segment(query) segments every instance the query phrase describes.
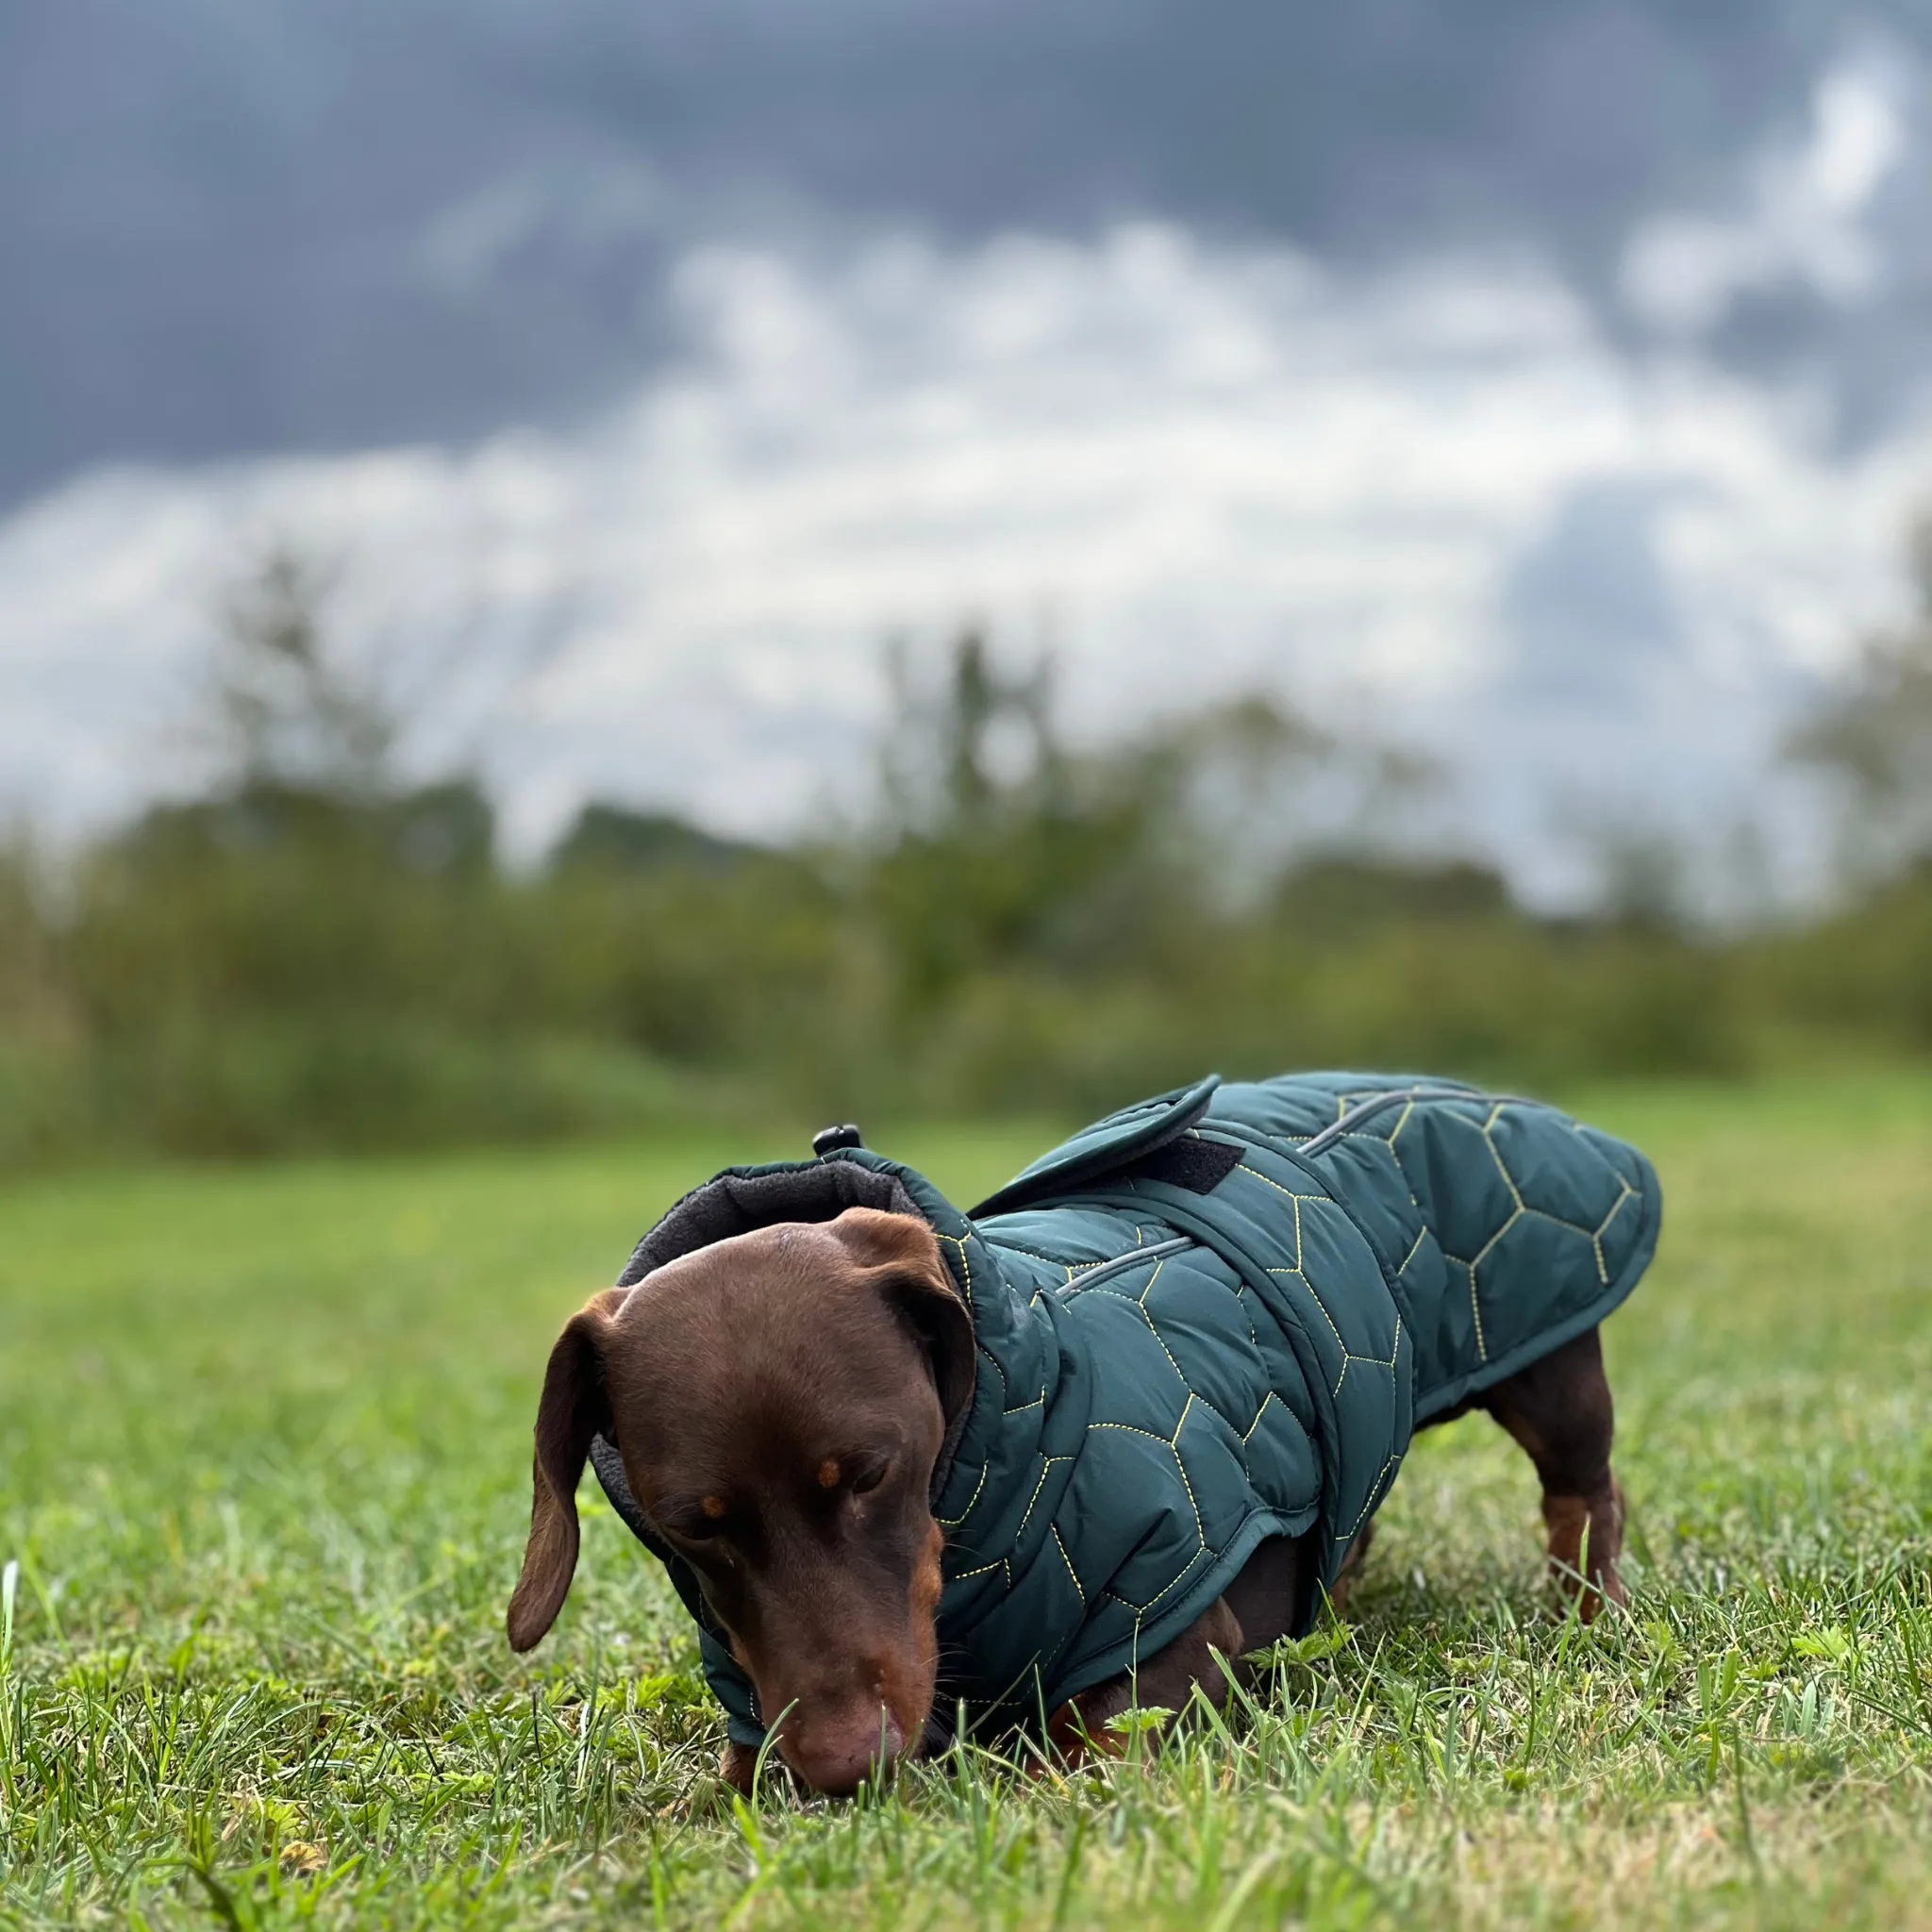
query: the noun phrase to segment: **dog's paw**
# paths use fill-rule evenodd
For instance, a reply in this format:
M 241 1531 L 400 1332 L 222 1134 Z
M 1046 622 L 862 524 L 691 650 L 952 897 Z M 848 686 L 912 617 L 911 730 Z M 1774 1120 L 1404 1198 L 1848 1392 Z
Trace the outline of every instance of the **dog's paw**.
M 1126 1755 L 1127 1734 L 1115 1721 L 1126 1707 L 1127 1698 L 1113 1693 L 1115 1687 L 1108 1685 L 1064 1703 L 1047 1723 L 1046 1737 L 1051 1761 L 1058 1770 L 1076 1770 L 1104 1758 L 1119 1758 Z
M 742 1795 L 750 1796 L 753 1792 L 758 1757 L 758 1752 L 731 1740 L 724 1745 L 719 1760 L 718 1774 L 724 1783 Z
M 1542 1509 L 1548 1532 L 1548 1555 L 1551 1571 L 1564 1601 L 1575 1604 L 1579 1621 L 1590 1624 L 1607 1604 L 1620 1607 L 1627 1604 L 1627 1591 L 1618 1571 L 1625 1512 L 1622 1489 L 1613 1480 L 1606 1493 L 1592 1497 L 1544 1495 Z

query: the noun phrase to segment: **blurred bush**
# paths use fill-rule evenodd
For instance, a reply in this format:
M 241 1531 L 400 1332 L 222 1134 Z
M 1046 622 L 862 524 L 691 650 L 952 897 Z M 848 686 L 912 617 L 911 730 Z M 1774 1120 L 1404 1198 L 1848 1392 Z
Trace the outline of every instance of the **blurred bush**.
M 1002 678 L 974 639 L 958 645 L 941 689 L 916 696 L 903 678 L 877 824 L 842 839 L 779 851 L 717 839 L 670 818 L 592 804 L 539 874 L 509 875 L 497 864 L 491 802 L 468 782 L 408 788 L 390 776 L 379 709 L 328 670 L 302 576 L 277 563 L 232 616 L 236 662 L 217 694 L 232 754 L 210 797 L 159 808 L 73 865 L 49 869 L 25 845 L 0 853 L 0 1164 L 108 1150 L 250 1154 L 625 1131 L 710 1119 L 1015 1109 L 1082 1114 L 1217 1068 L 1232 1075 L 1312 1064 L 1410 1067 L 1542 1089 L 1614 1074 L 1733 1075 L 1794 1054 L 1892 1056 L 1932 1053 L 1932 858 L 1915 837 L 1897 843 L 1830 918 L 1807 929 L 1711 939 L 1635 900 L 1596 920 L 1551 922 L 1524 911 L 1497 874 L 1467 861 L 1426 863 L 1345 844 L 1311 852 L 1277 834 L 1352 796 L 1357 831 L 1429 777 L 1382 748 L 1340 742 L 1255 700 L 1201 714 L 1137 741 L 1076 755 L 1054 735 L 1043 680 Z M 1796 751 L 1830 765 L 1854 813 L 1874 810 L 1867 778 L 1916 799 L 1921 770 L 1894 687 L 1913 690 L 1932 645 L 1919 633 L 1874 655 Z

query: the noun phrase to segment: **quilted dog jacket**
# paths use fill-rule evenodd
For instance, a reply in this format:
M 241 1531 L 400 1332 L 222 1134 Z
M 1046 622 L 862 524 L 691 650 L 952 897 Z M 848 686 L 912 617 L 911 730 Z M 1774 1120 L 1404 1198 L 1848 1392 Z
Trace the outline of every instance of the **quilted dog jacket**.
M 947 1666 L 935 1708 L 1024 1723 L 1153 1656 L 1201 1616 L 1264 1538 L 1314 1530 L 1324 1587 L 1389 1488 L 1416 1427 L 1595 1324 L 1630 1292 L 1654 1253 L 1662 1205 L 1655 1172 L 1638 1150 L 1541 1105 L 1433 1080 L 1322 1073 L 1242 1085 L 1210 1080 L 1118 1112 L 1052 1152 L 967 1215 L 915 1173 L 860 1146 L 837 1147 L 815 1162 L 731 1170 L 682 1201 L 638 1247 L 623 1282 L 707 1241 L 781 1220 L 825 1220 L 857 1204 L 921 1214 L 932 1227 L 975 1324 L 977 1384 L 934 1474 L 933 1508 L 946 1534 L 939 1635 Z M 711 1626 L 693 1574 L 653 1536 L 630 1495 L 615 1448 L 599 1438 L 591 1459 L 615 1508 L 665 1564 L 699 1626 L 706 1671 L 741 1743 L 763 1736 L 752 1689 Z

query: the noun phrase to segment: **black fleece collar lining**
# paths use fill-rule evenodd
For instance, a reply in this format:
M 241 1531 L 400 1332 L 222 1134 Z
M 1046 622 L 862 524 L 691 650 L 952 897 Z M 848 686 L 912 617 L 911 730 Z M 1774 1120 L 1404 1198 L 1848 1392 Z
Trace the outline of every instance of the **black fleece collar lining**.
M 851 1207 L 864 1207 L 925 1220 L 899 1176 L 853 1161 L 838 1158 L 762 1171 L 731 1169 L 686 1194 L 641 1240 L 615 1285 L 628 1289 L 672 1260 L 709 1244 L 781 1223 L 821 1223 L 833 1220 Z M 591 1465 L 614 1509 L 640 1541 L 661 1556 L 666 1554 L 654 1536 L 629 1487 L 616 1444 L 599 1434 L 590 1448 Z M 931 1494 L 936 1498 L 948 1475 L 971 1406 L 969 1401 L 950 1424 L 931 1480 Z
M 850 1208 L 864 1207 L 924 1219 L 898 1177 L 849 1161 L 837 1159 L 766 1170 L 729 1170 L 687 1194 L 641 1240 L 616 1285 L 629 1288 L 664 1264 L 693 1250 L 778 1223 L 821 1223 L 832 1220 Z

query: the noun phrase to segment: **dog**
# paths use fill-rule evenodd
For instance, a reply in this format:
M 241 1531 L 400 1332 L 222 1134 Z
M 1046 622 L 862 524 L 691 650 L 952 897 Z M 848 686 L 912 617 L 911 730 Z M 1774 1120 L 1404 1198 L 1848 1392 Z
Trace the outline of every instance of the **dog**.
M 590 1458 L 623 1517 L 667 1566 L 700 1626 L 708 1674 L 730 1715 L 721 1775 L 747 1791 L 766 1746 L 812 1790 L 843 1795 L 943 1738 L 947 1709 L 1029 1726 L 1067 1757 L 1107 1747 L 1124 1710 L 1225 1700 L 1232 1661 L 1300 1632 L 1349 1586 L 1412 1429 L 1483 1408 L 1526 1451 L 1541 1482 L 1549 1564 L 1582 1620 L 1621 1603 L 1624 1498 L 1611 1468 L 1613 1412 L 1596 1320 L 1628 1293 L 1655 1247 L 1661 1196 L 1641 1155 L 1545 1108 L 1439 1083 L 1325 1074 L 1225 1089 L 1214 1081 L 1113 1116 L 963 1218 L 920 1176 L 836 1135 L 812 1163 L 732 1172 L 688 1197 L 641 1243 L 621 1285 L 598 1294 L 566 1324 L 549 1358 L 536 1424 L 531 1534 L 507 1622 L 512 1647 L 527 1651 L 559 1614 L 578 1558 L 575 1488 Z M 1512 1288 L 1498 1257 L 1557 1278 L 1550 1291 Z M 1495 1197 L 1481 1214 L 1457 1191 Z

